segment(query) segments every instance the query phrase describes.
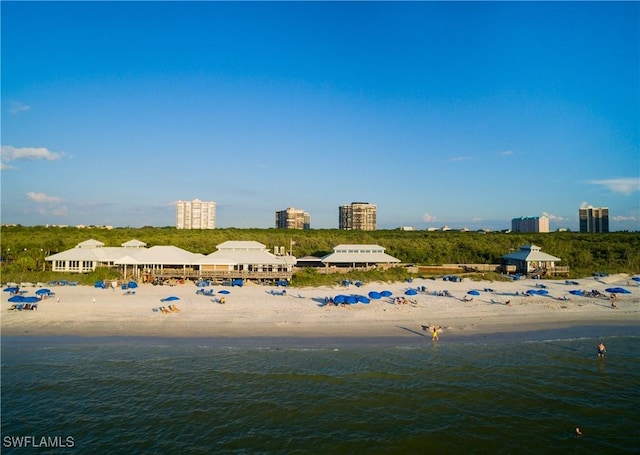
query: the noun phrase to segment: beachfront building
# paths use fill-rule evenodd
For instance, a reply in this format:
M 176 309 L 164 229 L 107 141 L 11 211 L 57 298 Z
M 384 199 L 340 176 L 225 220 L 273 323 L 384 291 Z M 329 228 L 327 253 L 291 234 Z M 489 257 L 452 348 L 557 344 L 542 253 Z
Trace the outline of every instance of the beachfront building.
M 609 209 L 605 207 L 596 208 L 591 206 L 586 207 L 581 207 L 579 210 L 579 224 L 580 232 L 585 233 L 609 233 Z
M 532 274 L 542 276 L 549 274 L 554 275 L 562 273 L 568 273 L 568 267 L 558 267 L 557 264 L 561 259 L 543 252 L 539 246 L 529 244 L 521 246 L 519 250 L 509 254 L 502 256 L 502 262 L 503 266 L 515 266 L 516 272 L 523 274 Z
M 519 233 L 549 233 L 549 219 L 545 215 L 540 217 L 524 217 L 516 218 L 512 219 L 512 231 Z
M 157 278 L 167 279 L 171 278 L 192 279 L 209 278 L 222 280 L 239 278 L 252 279 L 290 279 L 297 259 L 290 255 L 277 256 L 271 253 L 261 243 L 250 241 L 229 241 L 217 246 L 217 251 L 207 256 L 200 253 L 193 253 L 174 246 L 154 246 L 148 249 L 145 244 L 136 240 L 126 242 L 119 247 L 107 247 L 101 242 L 92 239 L 79 244 L 74 248 L 46 257 L 45 260 L 51 263 L 51 270 L 55 272 L 88 273 L 99 267 L 105 267 L 119 270 L 124 279 L 133 279 L 152 282 Z
M 196 261 L 199 268 L 199 277 L 203 278 L 232 279 L 238 278 L 253 279 L 290 279 L 297 259 L 290 255 L 275 255 L 268 250 L 265 245 L 255 241 L 227 241 L 215 246 L 218 250 Z
M 275 226 L 278 229 L 302 229 L 306 230 L 310 229 L 310 217 L 309 213 L 303 210 L 290 207 L 285 210 L 276 211 Z
M 359 230 L 372 231 L 376 230 L 377 220 L 377 206 L 366 202 L 352 202 L 350 205 L 344 205 L 339 207 L 339 229 L 346 230 Z
M 342 268 L 388 268 L 401 262 L 400 260 L 385 253 L 385 248 L 381 246 L 373 244 L 341 244 L 334 247 L 334 252 L 322 258 L 321 261 L 327 269 L 329 267 Z
M 177 201 L 176 206 L 176 229 L 215 229 L 216 215 L 216 203 L 211 201 L 209 202 L 204 202 L 198 199 L 191 201 Z

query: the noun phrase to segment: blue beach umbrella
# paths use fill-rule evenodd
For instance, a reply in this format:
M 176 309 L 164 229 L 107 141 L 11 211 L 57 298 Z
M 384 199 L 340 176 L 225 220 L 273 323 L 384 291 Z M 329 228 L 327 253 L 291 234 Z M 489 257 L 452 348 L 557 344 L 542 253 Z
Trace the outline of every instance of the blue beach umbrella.
M 613 288 L 608 288 L 604 290 L 607 292 L 612 293 L 631 294 L 631 292 L 623 288 L 619 287 L 615 287 Z
M 582 296 L 584 295 L 583 291 L 579 290 L 572 290 L 568 293 L 575 295 Z
M 218 291 L 219 294 L 230 294 L 230 291 L 229 291 L 225 289 Z
M 358 302 L 366 304 L 370 303 L 370 299 L 362 295 L 357 295 L 356 297 Z
M 413 289 L 409 289 L 405 291 L 405 295 L 417 295 L 417 290 Z
M 346 298 L 346 303 L 350 304 L 354 304 L 358 303 L 358 300 L 356 296 L 355 295 L 351 295 Z
M 24 297 L 20 295 L 14 295 L 8 299 L 9 302 L 14 303 L 24 302 Z
M 374 291 L 372 291 L 368 293 L 369 298 L 374 299 L 379 299 L 382 297 L 381 293 Z
M 476 290 L 471 290 L 467 292 L 467 294 L 472 295 L 479 296 L 480 294 L 480 292 Z
M 384 297 L 388 297 L 392 296 L 392 292 L 387 290 L 380 292 L 380 295 Z
M 38 297 L 34 296 L 30 296 L 26 297 L 23 297 L 23 298 L 22 302 L 29 303 L 35 303 L 40 301 L 40 299 Z
M 35 290 L 35 294 L 38 295 L 50 294 L 52 292 L 48 289 L 44 288 L 40 289 L 39 288 L 36 292 Z
M 343 295 L 337 295 L 334 299 L 334 303 L 339 304 L 345 303 L 347 296 Z
M 640 276 L 635 276 L 637 277 L 632 277 L 632 281 L 633 280 L 637 282 L 640 282 Z
M 3 290 L 4 292 L 17 293 L 19 290 L 19 288 L 17 287 L 8 287 Z
M 173 301 L 180 300 L 180 298 L 176 296 L 170 296 L 160 300 L 163 302 L 168 302 Z

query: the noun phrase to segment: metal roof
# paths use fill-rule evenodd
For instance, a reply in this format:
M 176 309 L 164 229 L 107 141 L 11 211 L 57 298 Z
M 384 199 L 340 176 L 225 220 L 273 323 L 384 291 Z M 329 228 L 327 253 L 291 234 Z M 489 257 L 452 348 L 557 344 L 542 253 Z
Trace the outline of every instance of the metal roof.
M 552 262 L 556 262 L 561 261 L 561 259 L 543 252 L 542 253 L 541 248 L 535 245 L 522 245 L 518 251 L 502 256 L 503 259 L 523 261 L 531 262 L 533 261 Z

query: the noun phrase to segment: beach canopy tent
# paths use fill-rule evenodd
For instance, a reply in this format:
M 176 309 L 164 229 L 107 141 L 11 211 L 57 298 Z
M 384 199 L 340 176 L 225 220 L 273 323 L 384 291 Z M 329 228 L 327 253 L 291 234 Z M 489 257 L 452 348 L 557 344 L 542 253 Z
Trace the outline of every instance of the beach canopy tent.
M 606 292 L 613 293 L 630 294 L 632 293 L 628 290 L 620 287 L 615 287 L 613 288 L 609 288 L 605 289 Z
M 480 292 L 476 290 L 471 290 L 467 292 L 467 294 L 472 295 L 479 296 L 480 294 Z

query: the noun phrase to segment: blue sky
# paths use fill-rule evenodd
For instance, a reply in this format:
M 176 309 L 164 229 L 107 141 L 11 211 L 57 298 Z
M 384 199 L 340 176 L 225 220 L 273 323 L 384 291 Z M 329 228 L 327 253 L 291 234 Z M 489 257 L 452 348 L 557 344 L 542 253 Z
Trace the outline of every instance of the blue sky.
M 310 212 L 312 228 L 337 228 L 338 206 L 360 200 L 378 205 L 378 229 L 402 226 L 509 229 L 512 217 L 549 215 L 551 228 L 578 229 L 578 209 L 583 204 L 610 207 L 611 230 L 640 230 L 640 36 L 640 3 L 504 2 L 351 2 L 223 2 L 1 2 L 2 22 L 2 223 L 133 226 L 175 226 L 175 201 L 198 199 L 217 202 L 217 227 L 274 227 L 275 211 L 293 206 Z

